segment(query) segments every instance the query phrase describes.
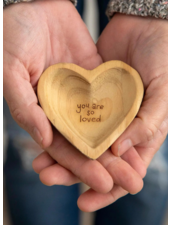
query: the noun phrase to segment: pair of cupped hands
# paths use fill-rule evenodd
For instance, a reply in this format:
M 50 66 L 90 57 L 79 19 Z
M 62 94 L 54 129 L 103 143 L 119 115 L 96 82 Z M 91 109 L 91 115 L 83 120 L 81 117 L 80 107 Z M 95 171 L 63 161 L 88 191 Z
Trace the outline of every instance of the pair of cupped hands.
M 78 13 L 76 9 L 70 1 L 59 1 L 38 1 L 27 3 L 22 3 L 11 5 L 4 9 L 4 96 L 9 106 L 12 116 L 21 127 L 30 133 L 33 138 L 45 151 L 34 160 L 33 165 L 34 170 L 40 175 L 40 180 L 47 185 L 71 185 L 79 182 L 83 182 L 91 188 L 81 195 L 78 200 L 78 206 L 82 210 L 91 212 L 103 207 L 107 206 L 128 193 L 135 194 L 141 190 L 143 186 L 143 179 L 146 174 L 147 168 L 154 155 L 165 139 L 167 132 L 167 31 L 167 21 L 153 18 L 145 18 L 116 14 L 111 20 L 101 35 L 96 45 L 94 43 L 84 23 Z M 36 93 L 38 80 L 45 69 L 50 66 L 57 63 L 73 63 L 90 70 L 95 68 L 104 62 L 112 60 L 120 60 L 130 65 L 138 71 L 143 82 L 145 90 L 143 102 L 139 111 L 135 119 L 127 129 L 105 153 L 96 160 L 89 159 L 72 146 L 56 129 L 53 129 L 44 112 L 38 104 Z

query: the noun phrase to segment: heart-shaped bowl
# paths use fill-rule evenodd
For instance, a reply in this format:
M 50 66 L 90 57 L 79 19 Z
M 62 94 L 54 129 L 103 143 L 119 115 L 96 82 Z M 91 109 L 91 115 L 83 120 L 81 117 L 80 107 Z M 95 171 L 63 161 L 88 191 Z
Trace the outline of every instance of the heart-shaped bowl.
M 139 110 L 143 96 L 143 84 L 137 71 L 121 61 L 109 61 L 92 70 L 86 70 L 74 64 L 62 63 L 51 66 L 43 73 L 39 80 L 37 93 L 40 104 L 48 118 L 51 122 L 63 136 L 84 154 L 90 158 L 95 159 L 97 158 L 108 149 L 115 140 L 120 136 L 133 120 Z

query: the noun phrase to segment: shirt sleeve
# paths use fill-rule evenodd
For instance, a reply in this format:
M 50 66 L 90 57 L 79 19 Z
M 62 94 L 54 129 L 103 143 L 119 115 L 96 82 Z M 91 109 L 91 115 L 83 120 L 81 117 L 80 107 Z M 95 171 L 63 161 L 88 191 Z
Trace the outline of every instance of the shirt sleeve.
M 3 0 L 3 8 L 11 4 L 22 2 L 29 2 L 34 0 Z M 76 6 L 77 4 L 77 0 L 69 0 Z
M 167 19 L 168 19 L 168 1 L 166 0 L 110 0 L 106 12 L 106 14 L 110 20 L 116 12 L 121 13 L 133 15 L 142 16 L 150 16 L 158 18 Z

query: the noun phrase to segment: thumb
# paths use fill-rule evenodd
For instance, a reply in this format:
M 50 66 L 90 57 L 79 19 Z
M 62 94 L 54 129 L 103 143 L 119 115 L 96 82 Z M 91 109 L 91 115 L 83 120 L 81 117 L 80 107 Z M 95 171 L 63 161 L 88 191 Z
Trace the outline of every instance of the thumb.
M 17 123 L 21 127 L 29 133 L 32 137 L 42 148 L 46 148 L 51 144 L 53 136 L 51 125 L 43 111 L 38 105 L 38 101 L 35 93 L 30 82 L 30 77 L 28 73 L 24 68 L 19 71 L 14 69 L 11 70 L 9 67 L 4 67 L 4 97 L 9 107 L 12 116 Z
M 146 90 L 144 99 L 141 107 L 136 118 L 133 121 L 127 129 L 116 141 L 112 146 L 111 148 L 114 155 L 119 156 L 123 155 L 123 154 L 133 146 L 138 145 L 141 143 L 147 143 L 153 139 L 155 135 L 160 129 L 161 124 L 165 121 L 167 120 L 167 81 L 161 77 L 154 79 L 150 84 Z

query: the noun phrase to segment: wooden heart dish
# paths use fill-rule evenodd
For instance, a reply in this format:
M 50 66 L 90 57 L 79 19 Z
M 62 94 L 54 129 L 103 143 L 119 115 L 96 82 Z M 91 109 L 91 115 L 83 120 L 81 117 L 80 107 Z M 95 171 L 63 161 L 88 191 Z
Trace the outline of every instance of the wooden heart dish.
M 90 158 L 95 159 L 97 158 L 108 149 L 115 140 L 119 137 L 132 121 L 138 112 L 143 96 L 143 84 L 139 75 L 135 70 L 126 64 L 120 61 L 109 61 L 90 71 L 73 64 L 62 63 L 51 66 L 41 75 L 38 85 L 38 95 L 39 101 L 45 113 L 50 121 L 65 138 L 84 154 Z

